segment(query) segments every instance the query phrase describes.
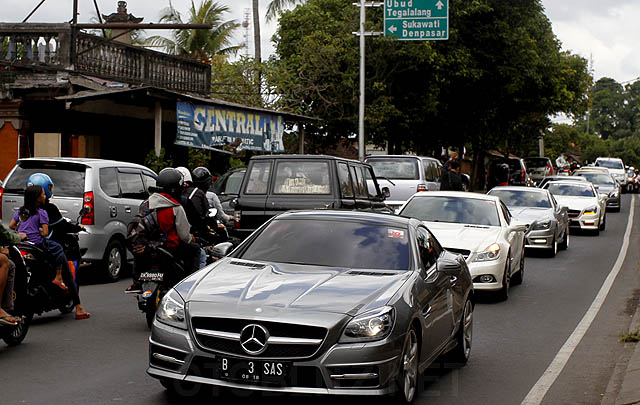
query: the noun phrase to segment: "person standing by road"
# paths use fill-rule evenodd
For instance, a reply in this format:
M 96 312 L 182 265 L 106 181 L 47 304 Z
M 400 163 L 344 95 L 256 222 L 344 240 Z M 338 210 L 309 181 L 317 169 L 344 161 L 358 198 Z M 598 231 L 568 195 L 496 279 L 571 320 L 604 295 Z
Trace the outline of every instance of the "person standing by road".
M 440 190 L 445 191 L 464 191 L 461 175 L 460 177 L 460 163 L 456 160 L 450 160 L 447 168 L 443 168 L 442 180 L 441 183 Z

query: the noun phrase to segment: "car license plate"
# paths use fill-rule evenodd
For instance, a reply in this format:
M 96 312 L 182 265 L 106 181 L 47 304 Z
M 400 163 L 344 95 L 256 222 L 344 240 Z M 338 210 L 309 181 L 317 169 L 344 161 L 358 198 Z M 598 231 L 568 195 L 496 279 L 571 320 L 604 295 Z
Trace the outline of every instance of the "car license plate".
M 225 357 L 219 358 L 219 375 L 221 379 L 240 381 L 251 383 L 267 383 L 276 384 L 284 386 L 286 378 L 290 369 L 290 364 L 286 362 L 248 360 Z
M 140 274 L 139 279 L 141 281 L 163 281 L 164 275 L 164 273 L 160 272 L 144 272 Z

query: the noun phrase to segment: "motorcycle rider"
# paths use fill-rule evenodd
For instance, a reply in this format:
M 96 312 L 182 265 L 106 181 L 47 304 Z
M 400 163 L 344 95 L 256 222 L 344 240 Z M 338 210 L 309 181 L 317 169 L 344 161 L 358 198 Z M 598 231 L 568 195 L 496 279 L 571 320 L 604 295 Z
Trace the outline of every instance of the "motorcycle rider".
M 210 207 L 217 208 L 216 218 L 225 225 L 234 219 L 234 216 L 225 214 L 225 213 L 218 197 L 215 193 L 207 193 L 212 185 L 214 177 L 206 167 L 198 167 L 193 170 L 192 174 L 194 185 L 198 187 L 204 194 L 207 198 Z
M 184 268 L 189 274 L 198 270 L 200 261 L 200 247 L 194 243 L 194 238 L 190 231 L 191 227 L 184 208 L 180 203 L 184 181 L 183 175 L 177 170 L 173 168 L 164 168 L 158 175 L 156 182 L 157 191 L 152 194 L 149 199 L 141 204 L 141 212 L 144 205 L 148 205 L 149 210 L 155 210 L 157 214 L 158 224 L 164 236 L 164 247 L 179 261 L 184 262 Z M 134 280 L 131 286 L 124 291 L 127 293 L 134 293 L 141 292 L 141 286 L 138 278 L 143 268 L 147 267 L 148 263 L 144 257 L 137 258 L 135 264 Z
M 27 187 L 35 185 L 43 188 L 45 195 L 45 200 L 41 207 L 46 211 L 48 218 L 48 234 L 47 238 L 52 241 L 62 244 L 62 240 L 68 233 L 76 233 L 84 230 L 84 226 L 80 224 L 72 224 L 63 217 L 57 206 L 50 201 L 53 195 L 54 188 L 54 184 L 52 180 L 47 174 L 41 173 L 33 173 L 27 180 L 26 185 Z M 85 310 L 80 301 L 78 291 L 76 287 L 75 278 L 68 265 L 67 258 L 65 258 L 66 266 L 62 266 L 62 278 L 72 297 L 76 308 L 76 319 L 86 319 L 92 315 Z
M 8 257 L 8 252 L 5 247 L 0 250 L 0 324 L 15 326 L 20 321 L 20 317 L 15 317 L 6 312 L 13 310 L 13 286 L 15 275 L 15 267 L 12 262 Z M 4 246 L 14 244 L 26 239 L 27 235 L 24 233 L 16 233 L 12 232 L 0 223 L 0 246 Z

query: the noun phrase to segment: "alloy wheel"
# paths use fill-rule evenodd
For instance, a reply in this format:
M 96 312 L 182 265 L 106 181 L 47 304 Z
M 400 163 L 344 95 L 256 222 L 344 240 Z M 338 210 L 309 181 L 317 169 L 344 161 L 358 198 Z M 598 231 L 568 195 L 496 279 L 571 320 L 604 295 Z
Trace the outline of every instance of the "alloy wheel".
M 402 357 L 402 376 L 404 400 L 409 404 L 413 399 L 417 390 L 418 376 L 418 344 L 416 334 L 413 328 L 408 333 Z
M 463 347 L 463 351 L 465 359 L 469 359 L 470 355 L 472 343 L 473 329 L 473 307 L 471 301 L 467 300 L 464 311 L 463 326 L 463 341 L 462 339 Z

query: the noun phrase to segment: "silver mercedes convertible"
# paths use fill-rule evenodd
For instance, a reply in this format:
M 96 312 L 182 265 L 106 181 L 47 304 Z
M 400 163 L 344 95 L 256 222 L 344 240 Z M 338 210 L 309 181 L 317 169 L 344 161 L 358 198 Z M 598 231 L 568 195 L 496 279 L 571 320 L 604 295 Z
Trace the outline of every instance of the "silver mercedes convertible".
M 357 395 L 397 394 L 403 402 L 411 402 L 417 393 L 423 371 L 437 358 L 444 355 L 450 363 L 464 365 L 471 351 L 474 298 L 470 274 L 462 256 L 445 251 L 426 227 L 419 220 L 380 214 L 322 210 L 284 213 L 264 224 L 225 258 L 188 277 L 169 291 L 160 303 L 150 338 L 148 374 L 156 378 L 170 391 L 190 393 L 204 384 L 250 390 L 290 393 Z

